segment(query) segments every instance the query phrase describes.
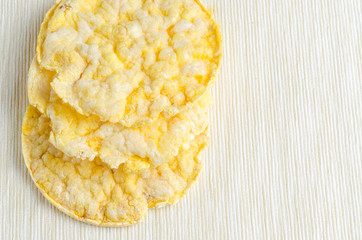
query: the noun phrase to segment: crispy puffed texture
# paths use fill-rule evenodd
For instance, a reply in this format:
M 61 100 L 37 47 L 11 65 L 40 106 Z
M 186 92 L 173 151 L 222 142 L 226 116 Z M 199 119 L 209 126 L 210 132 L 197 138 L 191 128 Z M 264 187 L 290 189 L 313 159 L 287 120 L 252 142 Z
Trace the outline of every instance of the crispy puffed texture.
M 170 117 L 191 108 L 194 104 L 213 84 L 221 60 L 221 36 L 218 26 L 210 15 L 197 0 L 63 0 L 57 2 L 47 15 L 42 25 L 37 46 L 37 59 L 42 68 L 46 69 L 52 78 L 51 87 L 62 100 L 72 106 L 79 113 L 87 116 L 96 115 L 103 121 L 120 123 L 128 127 L 137 126 L 156 121 L 161 114 Z
M 22 133 L 22 141 L 23 153 L 26 165 L 34 182 L 46 198 L 59 209 L 73 218 L 92 224 L 106 226 L 123 226 L 138 222 L 143 218 L 149 208 L 162 206 L 166 204 L 172 204 L 178 201 L 195 180 L 199 173 L 201 168 L 199 156 L 203 148 L 207 145 L 208 139 L 206 131 L 193 139 L 186 150 L 182 149 L 173 161 L 156 167 L 141 167 L 146 162 L 142 159 L 128 161 L 117 169 L 112 169 L 97 160 L 91 162 L 68 157 L 58 150 L 48 141 L 50 132 L 49 119 L 42 114 L 34 106 L 29 106 L 24 118 Z
M 95 115 L 89 116 L 85 116 L 77 112 L 69 105 L 61 101 L 57 95 L 50 88 L 51 76 L 48 71 L 40 67 L 35 58 L 29 70 L 29 91 L 28 96 L 32 105 L 37 107 L 41 112 L 46 114 L 51 120 L 51 126 L 50 141 L 55 147 L 69 156 L 91 161 L 97 157 L 112 168 L 118 168 L 119 165 L 129 159 L 139 158 L 148 158 L 150 164 L 157 166 L 172 160 L 178 153 L 180 146 L 187 147 L 188 143 L 208 127 L 207 113 L 206 108 L 211 104 L 212 100 L 209 90 L 192 108 L 167 119 L 161 114 L 155 122 L 145 124 L 140 127 L 125 127 L 118 123 L 103 122 Z

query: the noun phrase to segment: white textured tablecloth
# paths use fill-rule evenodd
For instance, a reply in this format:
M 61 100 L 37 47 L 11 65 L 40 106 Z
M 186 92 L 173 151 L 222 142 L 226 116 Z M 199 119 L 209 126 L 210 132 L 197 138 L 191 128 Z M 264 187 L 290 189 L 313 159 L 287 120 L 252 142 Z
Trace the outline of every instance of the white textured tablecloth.
M 123 228 L 104 228 L 88 225 L 74 220 L 55 209 L 40 193 L 32 182 L 22 159 L 20 138 L 22 117 L 27 105 L 26 90 L 27 70 L 35 53 L 36 38 L 45 13 L 53 5 L 53 0 L 0 0 L 1 11 L 0 32 L 0 78 L 1 82 L 0 155 L 0 239 L 266 239 L 362 239 L 362 41 L 362 1 L 356 0 L 203 0 L 204 4 L 213 10 L 215 17 L 221 25 L 224 39 L 224 56 L 222 68 L 214 90 L 215 104 L 210 113 L 212 136 L 212 143 L 204 155 L 204 169 L 197 183 L 179 203 L 173 206 L 150 211 L 142 223 Z

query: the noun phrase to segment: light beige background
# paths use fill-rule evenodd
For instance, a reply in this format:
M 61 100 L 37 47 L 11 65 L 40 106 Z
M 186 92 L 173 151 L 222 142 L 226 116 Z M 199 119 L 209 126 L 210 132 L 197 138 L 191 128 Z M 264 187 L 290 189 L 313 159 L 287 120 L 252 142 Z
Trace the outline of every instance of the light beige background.
M 221 23 L 224 39 L 224 58 L 221 72 L 214 90 L 215 104 L 211 111 L 212 143 L 204 157 L 204 170 L 197 183 L 177 205 L 156 210 L 151 210 L 142 223 L 130 227 L 114 229 L 96 227 L 76 221 L 59 212 L 44 199 L 31 181 L 22 159 L 20 139 L 22 117 L 26 107 L 26 82 L 27 70 L 35 51 L 36 39 L 43 17 L 52 4 L 53 0 L 0 0 L 1 11 L 0 36 L 1 117 L 0 122 L 0 202 L 0 239 L 267 239 L 362 239 L 362 233 L 362 28 L 362 2 L 358 0 L 202 0 L 208 7 L 214 10 L 215 18 Z

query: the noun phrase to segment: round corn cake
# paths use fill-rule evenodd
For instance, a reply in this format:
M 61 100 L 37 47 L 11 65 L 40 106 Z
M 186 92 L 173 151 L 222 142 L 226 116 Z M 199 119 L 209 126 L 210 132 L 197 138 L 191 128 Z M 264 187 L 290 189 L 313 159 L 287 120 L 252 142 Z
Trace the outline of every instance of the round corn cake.
M 221 60 L 221 38 L 218 26 L 210 15 L 197 0 L 65 0 L 57 2 L 47 15 L 42 25 L 37 44 L 37 59 L 41 67 L 49 71 L 45 73 L 52 79 L 50 85 L 57 95 L 82 115 L 98 115 L 100 120 L 123 124 L 128 127 L 137 127 L 149 122 L 156 121 L 161 114 L 168 118 L 189 109 L 212 85 Z
M 121 164 L 118 169 L 112 169 L 97 160 L 91 162 L 75 158 L 68 157 L 52 146 L 48 140 L 50 132 L 49 119 L 42 114 L 34 106 L 29 106 L 24 118 L 22 133 L 22 141 L 23 153 L 26 165 L 34 182 L 45 197 L 60 210 L 72 217 L 88 223 L 105 226 L 119 226 L 128 225 L 140 221 L 147 212 L 148 208 L 157 207 L 166 204 L 174 204 L 190 186 L 198 175 L 202 165 L 199 160 L 199 155 L 203 148 L 207 145 L 208 139 L 206 131 L 194 138 L 186 149 L 181 148 L 177 156 L 171 162 L 155 167 L 149 166 L 143 159 L 139 159 Z
M 86 116 L 82 115 L 77 112 L 69 105 L 61 101 L 57 95 L 50 88 L 51 75 L 48 75 L 49 71 L 45 70 L 38 65 L 36 59 L 34 59 L 29 70 L 29 91 L 28 96 L 32 105 L 37 107 L 43 113 L 50 118 L 51 122 L 50 142 L 58 149 L 69 156 L 91 161 L 97 157 L 112 168 L 117 168 L 122 163 L 130 159 L 137 158 L 147 158 L 150 164 L 157 166 L 172 160 L 177 155 L 180 148 L 184 143 L 185 147 L 194 137 L 205 131 L 208 125 L 207 113 L 206 109 L 210 104 L 212 100 L 209 91 L 191 108 L 168 119 L 161 115 L 155 121 L 136 128 L 132 127 L 126 127 L 118 123 L 102 122 L 96 115 Z

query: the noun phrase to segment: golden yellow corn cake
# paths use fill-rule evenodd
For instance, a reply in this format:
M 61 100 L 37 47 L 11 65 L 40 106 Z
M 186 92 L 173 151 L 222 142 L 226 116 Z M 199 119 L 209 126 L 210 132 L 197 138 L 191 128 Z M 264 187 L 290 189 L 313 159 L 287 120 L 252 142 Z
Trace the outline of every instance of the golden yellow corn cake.
M 155 122 L 149 123 L 137 128 L 129 128 L 117 123 L 101 122 L 99 117 L 93 115 L 88 117 L 80 114 L 67 104 L 64 104 L 50 89 L 51 76 L 48 71 L 41 68 L 34 59 L 29 71 L 29 98 L 31 104 L 38 107 L 42 113 L 46 113 L 51 121 L 50 141 L 56 148 L 70 156 L 92 161 L 96 157 L 113 168 L 117 168 L 122 163 L 129 159 L 136 157 L 147 158 L 150 164 L 157 166 L 162 164 L 171 160 L 177 155 L 181 145 L 186 144 L 196 136 L 205 131 L 208 125 L 206 108 L 211 102 L 211 97 L 208 91 L 192 108 L 169 119 L 160 115 Z
M 62 100 L 70 105 L 79 113 L 87 116 L 96 115 L 102 120 L 135 127 L 157 120 L 161 114 L 168 118 L 188 109 L 208 90 L 214 81 L 219 64 L 220 66 L 221 49 L 219 28 L 210 15 L 198 1 L 194 0 L 59 0 L 48 13 L 42 25 L 37 44 L 37 59 L 41 67 L 49 71 L 43 73 L 51 78 L 51 87 Z
M 201 164 L 199 160 L 199 154 L 208 142 L 206 131 L 200 134 L 190 141 L 188 146 L 182 146 L 177 156 L 170 162 L 156 167 L 148 166 L 142 158 L 121 164 L 118 169 L 111 169 L 96 159 L 92 162 L 74 158 L 67 157 L 61 152 L 52 146 L 48 140 L 50 132 L 49 119 L 43 115 L 34 106 L 29 106 L 24 118 L 22 134 L 23 152 L 25 161 L 33 180 L 46 198 L 59 209 L 74 218 L 93 224 L 107 226 L 119 226 L 131 224 L 140 221 L 147 212 L 148 208 L 157 207 L 169 203 L 175 203 L 193 183 L 201 168 Z

